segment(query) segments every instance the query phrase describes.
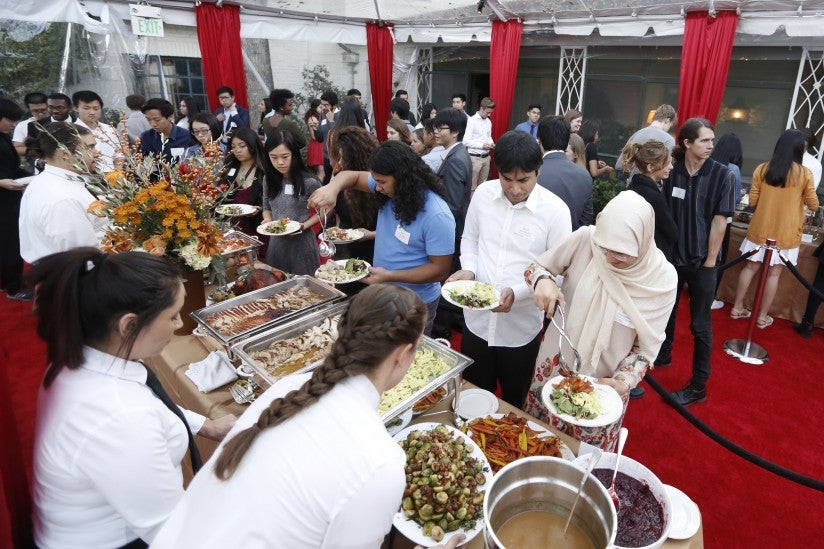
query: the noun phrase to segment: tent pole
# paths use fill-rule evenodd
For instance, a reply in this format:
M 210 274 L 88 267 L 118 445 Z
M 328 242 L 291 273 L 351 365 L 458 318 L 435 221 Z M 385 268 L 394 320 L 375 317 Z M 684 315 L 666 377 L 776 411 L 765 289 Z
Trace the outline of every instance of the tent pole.
M 60 67 L 60 71 L 58 89 L 59 93 L 65 93 L 68 66 L 72 32 L 72 23 L 67 23 L 67 28 L 63 54 Z

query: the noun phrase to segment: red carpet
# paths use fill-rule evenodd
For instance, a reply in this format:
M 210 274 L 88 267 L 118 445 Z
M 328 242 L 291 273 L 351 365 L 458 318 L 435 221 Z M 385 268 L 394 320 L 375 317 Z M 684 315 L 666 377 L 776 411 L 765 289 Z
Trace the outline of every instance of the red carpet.
M 649 466 L 663 481 L 681 489 L 697 502 L 703 512 L 705 546 L 710 548 L 751 547 L 819 547 L 824 494 L 783 479 L 732 454 L 693 427 L 646 385 L 647 396 L 630 404 L 625 423 L 630 433 L 625 453 Z M 766 330 L 756 330 L 756 341 L 769 351 L 772 359 L 766 366 L 748 366 L 725 355 L 721 346 L 724 340 L 746 335 L 746 321 L 728 319 L 729 306 L 713 313 L 715 335 L 713 370 L 706 403 L 691 406 L 688 410 L 722 435 L 766 459 L 810 477 L 824 481 L 821 434 L 824 426 L 824 400 L 820 395 L 820 369 L 824 361 L 824 331 L 816 330 L 813 339 L 803 340 L 794 333 L 789 322 L 780 320 Z M 36 337 L 34 320 L 30 315 L 30 304 L 11 302 L 0 296 L 0 359 L 5 376 L 0 375 L 0 399 L 12 406 L 0 406 L 0 416 L 3 450 L 0 454 L 4 476 L 2 486 L 7 490 L 0 516 L 0 547 L 11 547 L 9 527 L 10 508 L 19 512 L 22 508 L 14 493 L 9 496 L 9 478 L 19 479 L 21 473 L 13 458 L 20 457 L 25 466 L 25 475 L 30 475 L 36 391 L 45 366 L 45 349 Z M 686 301 L 682 300 L 673 365 L 653 371 L 654 377 L 668 390 L 676 390 L 689 378 L 692 347 Z M 8 441 L 19 434 L 20 448 L 9 447 Z

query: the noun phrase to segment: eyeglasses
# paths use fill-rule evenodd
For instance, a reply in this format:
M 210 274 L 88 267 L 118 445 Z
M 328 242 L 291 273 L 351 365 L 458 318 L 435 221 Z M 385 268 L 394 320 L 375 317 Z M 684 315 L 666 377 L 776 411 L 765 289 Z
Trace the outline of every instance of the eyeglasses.
M 232 96 L 226 95 L 221 95 L 217 97 L 219 98 L 217 99 L 222 100 L 228 100 L 232 98 Z
M 208 129 L 197 129 L 192 131 L 193 134 L 196 135 L 202 135 L 211 133 L 211 130 L 207 128 Z
M 628 260 L 631 256 L 613 251 L 602 247 L 598 245 L 598 249 L 606 256 L 612 256 L 616 261 L 620 262 L 624 262 Z
M 435 127 L 433 128 L 433 132 L 439 133 L 440 132 L 449 132 L 450 130 L 449 126 L 441 126 L 439 127 Z
M 49 112 L 49 110 L 47 106 L 46 108 L 34 109 L 30 109 L 30 112 L 33 114 L 44 114 Z

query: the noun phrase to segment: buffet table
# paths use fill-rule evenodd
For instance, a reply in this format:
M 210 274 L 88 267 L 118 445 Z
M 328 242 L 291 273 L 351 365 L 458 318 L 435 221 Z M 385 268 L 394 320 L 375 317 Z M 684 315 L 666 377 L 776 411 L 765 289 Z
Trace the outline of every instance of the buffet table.
M 185 374 L 189 363 L 201 360 L 219 346 L 212 339 L 190 336 L 176 336 L 166 347 L 161 354 L 146 361 L 148 366 L 155 372 L 172 398 L 181 406 L 214 419 L 229 413 L 240 415 L 244 412 L 246 405 L 237 404 L 230 395 L 228 385 L 208 393 L 201 393 Z M 412 423 L 431 421 L 440 421 L 452 425 L 451 399 L 446 399 L 424 414 L 417 417 Z M 499 399 L 499 413 L 513 412 L 536 422 L 555 433 L 577 454 L 579 449 L 579 442 L 537 420 Z M 667 540 L 662 547 L 668 548 L 698 549 L 703 548 L 703 524 L 694 536 L 686 540 Z M 382 549 L 411 549 L 414 545 L 402 535 L 396 533 L 387 537 Z M 209 458 L 217 446 L 216 442 L 197 436 L 196 440 L 204 461 Z M 483 537 L 479 535 L 464 547 L 471 549 L 483 549 Z M 192 475 L 187 459 L 184 459 L 184 474 L 187 485 Z M 464 388 L 473 387 L 468 382 L 464 382 Z
M 769 314 L 775 317 L 799 323 L 805 311 L 808 293 L 807 289 L 785 268 L 780 279 L 777 292 Z M 796 267 L 806 280 L 813 282 L 819 264 L 818 259 L 812 256 L 820 241 L 816 240 L 812 243 L 801 243 L 798 261 Z M 718 298 L 728 303 L 734 303 L 739 274 L 744 262 L 724 271 L 722 280 L 718 293 Z M 732 225 L 726 264 L 740 255 L 740 244 L 746 236 L 747 229 L 737 222 Z M 758 279 L 756 275 L 748 290 L 744 302 L 745 307 L 751 308 Z M 824 308 L 819 308 L 815 321 L 816 327 L 824 327 Z

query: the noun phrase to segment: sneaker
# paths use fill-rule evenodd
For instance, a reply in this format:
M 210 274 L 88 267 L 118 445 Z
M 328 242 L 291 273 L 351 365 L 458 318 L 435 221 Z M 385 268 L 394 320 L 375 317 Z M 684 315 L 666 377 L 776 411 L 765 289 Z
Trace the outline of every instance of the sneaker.
M 20 301 L 32 301 L 33 297 L 33 290 L 22 290 L 12 294 L 7 294 L 7 298 L 11 300 Z
M 655 366 L 665 367 L 670 365 L 672 361 L 671 350 L 665 349 L 662 348 L 659 352 L 654 362 Z
M 670 395 L 675 401 L 678 404 L 685 407 L 695 403 L 700 403 L 706 401 L 706 395 L 707 397 L 706 389 L 697 389 L 690 384 L 678 391 L 670 393 Z
M 632 389 L 631 389 L 629 393 L 630 399 L 639 399 L 643 397 L 645 393 L 645 389 L 644 388 L 639 386 Z
M 802 338 L 808 339 L 812 337 L 813 333 L 814 326 L 810 323 L 803 321 L 794 325 L 793 328 Z
M 724 302 L 720 300 L 714 300 L 712 303 L 711 308 L 712 310 L 716 310 L 721 309 L 725 306 L 725 302 Z

